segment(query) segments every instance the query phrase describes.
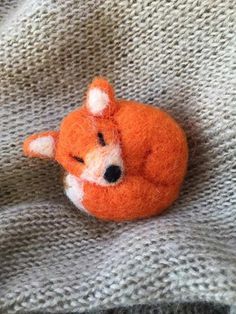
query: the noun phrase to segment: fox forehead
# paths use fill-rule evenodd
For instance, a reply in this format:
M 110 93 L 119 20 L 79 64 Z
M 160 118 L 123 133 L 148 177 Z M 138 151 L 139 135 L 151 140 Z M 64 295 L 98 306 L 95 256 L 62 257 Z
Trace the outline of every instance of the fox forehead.
M 67 148 L 72 149 L 73 151 L 73 147 L 78 147 L 79 149 L 84 151 L 91 148 L 97 144 L 97 135 L 100 131 L 104 136 L 108 143 L 116 143 L 118 140 L 118 134 L 117 125 L 110 119 L 106 118 L 101 118 L 90 115 L 83 107 L 77 110 L 68 114 L 63 120 L 60 127 L 59 146 L 66 142 L 67 142 Z
M 69 113 L 62 121 L 60 128 L 60 132 L 63 133 L 64 136 L 69 135 L 72 130 L 84 133 L 92 132 L 96 130 L 96 121 L 95 117 L 88 115 L 84 109 L 85 108 L 81 108 Z

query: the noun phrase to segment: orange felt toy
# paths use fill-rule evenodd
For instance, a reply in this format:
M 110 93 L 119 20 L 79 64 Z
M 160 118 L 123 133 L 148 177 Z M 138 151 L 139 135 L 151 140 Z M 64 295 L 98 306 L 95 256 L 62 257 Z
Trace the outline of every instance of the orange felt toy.
M 103 78 L 95 78 L 89 87 L 84 105 L 64 118 L 58 131 L 49 131 L 30 136 L 24 143 L 24 154 L 31 157 L 50 158 L 55 159 L 66 171 L 64 182 L 66 196 L 80 209 L 101 219 L 118 221 L 138 219 L 159 214 L 177 199 L 186 171 L 188 156 L 188 149 L 185 134 L 179 125 L 166 113 L 154 107 L 145 105 L 134 101 L 120 100 L 116 99 L 111 85 Z

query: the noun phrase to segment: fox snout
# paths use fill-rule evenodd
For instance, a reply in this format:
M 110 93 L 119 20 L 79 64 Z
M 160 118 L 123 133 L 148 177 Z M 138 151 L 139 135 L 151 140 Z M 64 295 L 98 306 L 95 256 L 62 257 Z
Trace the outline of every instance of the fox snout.
M 105 186 L 118 183 L 121 179 L 124 172 L 123 161 L 121 155 L 121 150 L 119 144 L 115 144 L 111 145 L 108 145 L 104 147 L 98 147 L 93 150 L 89 152 L 85 158 L 85 168 L 82 173 L 80 177 L 81 179 L 101 185 Z
M 120 176 L 121 178 L 122 171 L 120 166 L 114 165 L 110 165 L 106 170 L 104 175 L 104 179 L 109 183 L 114 183 L 119 180 Z

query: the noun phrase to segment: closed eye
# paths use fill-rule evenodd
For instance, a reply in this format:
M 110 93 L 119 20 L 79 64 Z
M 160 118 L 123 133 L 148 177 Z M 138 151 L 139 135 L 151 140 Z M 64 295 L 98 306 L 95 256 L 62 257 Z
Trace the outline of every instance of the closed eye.
M 78 162 L 83 163 L 84 163 L 84 162 L 83 158 L 75 156 L 72 156 L 72 158 Z
M 97 135 L 99 143 L 101 146 L 106 146 L 106 142 L 105 142 L 103 134 L 100 132 L 98 132 Z

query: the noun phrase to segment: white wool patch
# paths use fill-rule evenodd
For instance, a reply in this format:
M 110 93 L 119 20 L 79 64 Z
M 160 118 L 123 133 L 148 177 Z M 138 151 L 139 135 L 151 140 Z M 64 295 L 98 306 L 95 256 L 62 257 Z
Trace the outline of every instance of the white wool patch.
M 65 181 L 65 193 L 67 196 L 76 207 L 82 211 L 88 213 L 88 212 L 85 208 L 82 203 L 83 202 L 84 192 L 83 187 L 83 183 L 80 179 L 76 177 L 71 174 L 67 174 L 64 181 Z
M 90 112 L 95 115 L 101 115 L 104 109 L 108 106 L 109 102 L 109 98 L 107 94 L 105 92 L 98 88 L 91 88 L 88 93 L 87 102 L 87 106 Z
M 104 174 L 107 168 L 112 165 L 116 165 L 120 167 L 123 174 L 123 161 L 121 157 L 121 151 L 120 147 L 117 143 L 116 145 L 108 145 L 104 147 L 99 147 L 88 153 L 85 159 L 86 168 L 82 173 L 80 177 L 81 179 L 104 186 L 114 185 L 120 182 L 121 178 L 117 181 L 113 183 L 108 183 L 104 178 Z
M 35 152 L 33 153 L 39 154 L 46 157 L 52 158 L 54 157 L 55 143 L 54 139 L 53 137 L 49 135 L 50 136 L 45 136 L 37 138 L 30 143 L 29 146 L 30 151 Z

